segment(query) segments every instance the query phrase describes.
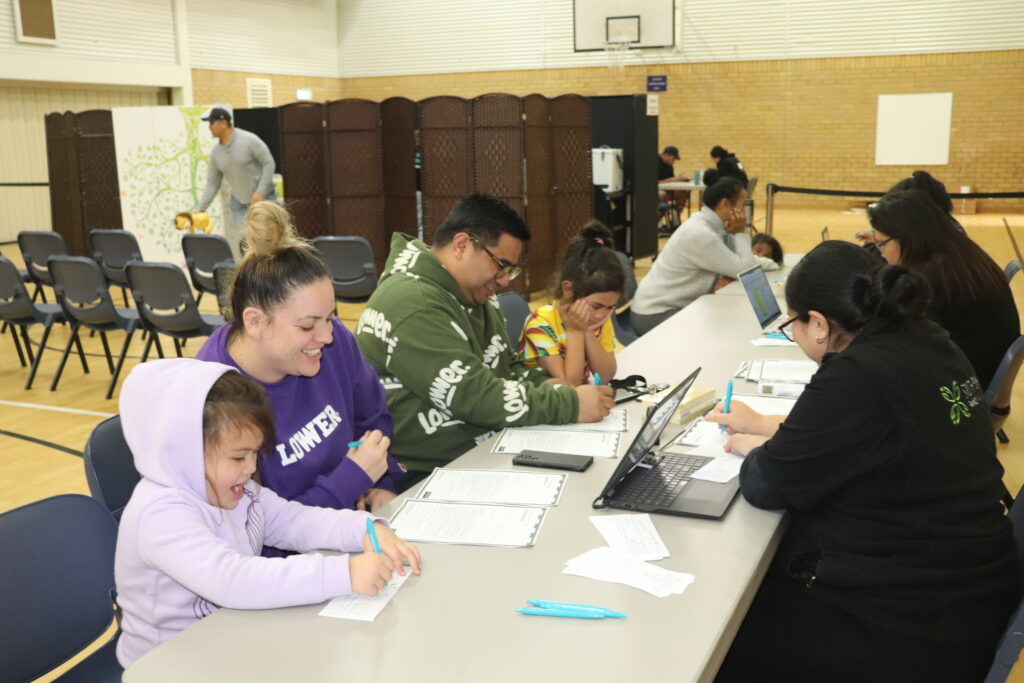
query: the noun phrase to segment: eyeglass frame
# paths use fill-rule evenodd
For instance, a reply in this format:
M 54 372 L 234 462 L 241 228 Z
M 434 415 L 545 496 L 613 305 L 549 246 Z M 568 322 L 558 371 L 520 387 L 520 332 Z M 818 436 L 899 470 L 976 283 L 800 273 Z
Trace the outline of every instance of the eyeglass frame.
M 488 255 L 492 261 L 499 269 L 495 277 L 507 276 L 510 281 L 514 280 L 521 274 L 523 269 L 521 265 L 512 263 L 504 259 L 500 259 L 493 254 L 482 242 L 472 235 L 467 235 L 470 239 Z
M 800 315 L 796 315 L 785 322 L 778 327 L 778 332 L 784 336 L 789 342 L 796 342 L 792 329 L 788 329 L 792 324 L 800 319 Z

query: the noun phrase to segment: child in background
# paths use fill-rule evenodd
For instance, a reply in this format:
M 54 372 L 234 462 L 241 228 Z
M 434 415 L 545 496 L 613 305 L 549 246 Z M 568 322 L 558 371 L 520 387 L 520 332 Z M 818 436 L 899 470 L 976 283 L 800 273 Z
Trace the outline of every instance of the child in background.
M 770 259 L 775 264 L 775 268 L 769 267 L 762 261 L 761 264 L 765 270 L 776 270 L 783 265 L 783 259 L 784 255 L 782 246 L 777 239 L 765 233 L 758 233 L 752 237 L 751 244 L 753 253 L 758 256 Z
M 125 667 L 156 646 L 221 607 L 237 609 L 265 609 L 316 603 L 351 592 L 376 595 L 406 559 L 416 575 L 421 571 L 417 548 L 398 539 L 379 519 L 374 522 L 382 553 L 374 553 L 367 531 L 367 520 L 375 519 L 367 512 L 310 507 L 284 499 L 253 481 L 258 454 L 274 441 L 273 417 L 262 389 L 229 366 L 190 359 L 167 359 L 138 365 L 125 381 L 120 400 L 122 427 L 141 479 L 125 509 L 120 523 L 115 560 L 115 578 L 123 619 L 117 650 L 118 661 Z M 363 554 L 339 555 L 304 554 L 272 559 L 259 556 L 264 542 L 282 548 L 305 552 L 317 549 L 339 550 Z
M 614 250 L 611 231 L 598 221 L 591 221 L 568 247 L 556 290 L 558 294 L 555 300 L 534 312 L 527 321 L 519 341 L 519 353 L 527 367 L 541 367 L 554 378 L 575 387 L 588 383 L 591 373 L 598 373 L 603 383 L 611 380 L 617 371 L 614 350 L 615 337 L 611 319 L 624 287 L 625 275 L 621 264 Z

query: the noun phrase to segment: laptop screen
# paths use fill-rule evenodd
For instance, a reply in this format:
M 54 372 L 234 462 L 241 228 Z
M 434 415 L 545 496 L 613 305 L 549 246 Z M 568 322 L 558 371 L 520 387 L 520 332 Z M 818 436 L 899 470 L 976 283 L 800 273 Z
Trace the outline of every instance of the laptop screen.
M 654 407 L 649 413 L 637 435 L 622 458 L 601 494 L 600 498 L 604 497 L 645 457 L 651 452 L 662 432 L 679 406 L 701 370 L 699 367 L 684 380 Z
M 758 321 L 762 328 L 768 325 L 782 314 L 764 270 L 758 265 L 739 274 L 739 279 L 753 308 Z

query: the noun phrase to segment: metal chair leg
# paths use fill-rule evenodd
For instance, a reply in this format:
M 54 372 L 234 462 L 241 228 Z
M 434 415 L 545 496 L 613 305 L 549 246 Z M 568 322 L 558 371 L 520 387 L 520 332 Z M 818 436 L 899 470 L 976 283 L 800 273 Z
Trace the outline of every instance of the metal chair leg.
M 173 340 L 174 345 L 177 356 L 180 358 L 182 357 L 182 353 L 181 344 L 178 338 L 174 337 Z
M 34 362 L 34 355 L 30 341 L 27 332 L 27 326 L 22 326 L 20 332 L 21 330 L 22 339 L 24 343 L 26 353 L 28 357 L 28 361 L 30 364 Z
M 77 328 L 72 336 L 75 343 L 84 374 L 89 374 L 89 369 L 81 342 L 77 333 Z
M 1002 444 L 1009 443 L 1009 439 L 1004 430 L 1000 429 L 996 434 L 998 441 Z
M 78 325 L 72 324 L 71 334 L 69 336 L 50 386 L 50 391 L 56 391 L 58 384 L 78 331 Z
M 162 348 L 162 345 L 160 341 L 158 333 L 154 332 L 152 334 L 153 339 L 154 339 L 158 354 L 161 359 L 165 358 L 164 352 Z
M 122 369 L 128 348 L 131 342 L 134 331 L 127 333 L 125 341 L 120 352 L 118 360 L 105 396 L 106 399 L 110 399 L 116 386 L 120 373 Z
M 15 326 L 11 325 L 6 326 L 10 331 L 14 342 L 19 359 L 20 365 L 23 367 L 27 366 L 24 354 L 22 350 L 21 345 Z
M 45 326 L 41 341 L 30 371 L 29 377 L 27 379 L 25 387 L 26 390 L 31 389 L 31 386 L 39 366 L 48 337 L 52 328 L 52 322 Z
M 146 342 L 140 362 L 144 363 L 147 361 L 150 350 L 154 340 L 156 336 L 155 334 L 151 334 Z
M 99 332 L 101 339 L 102 345 L 105 353 L 109 371 L 112 373 L 114 372 L 114 366 L 108 342 L 105 331 L 101 331 Z

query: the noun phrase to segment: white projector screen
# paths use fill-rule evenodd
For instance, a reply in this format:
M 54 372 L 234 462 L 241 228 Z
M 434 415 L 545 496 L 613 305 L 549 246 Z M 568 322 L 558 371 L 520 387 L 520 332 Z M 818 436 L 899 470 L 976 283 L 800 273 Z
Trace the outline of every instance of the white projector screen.
M 922 94 L 880 94 L 878 98 L 876 140 L 876 165 L 948 165 L 953 93 L 927 93 Z

